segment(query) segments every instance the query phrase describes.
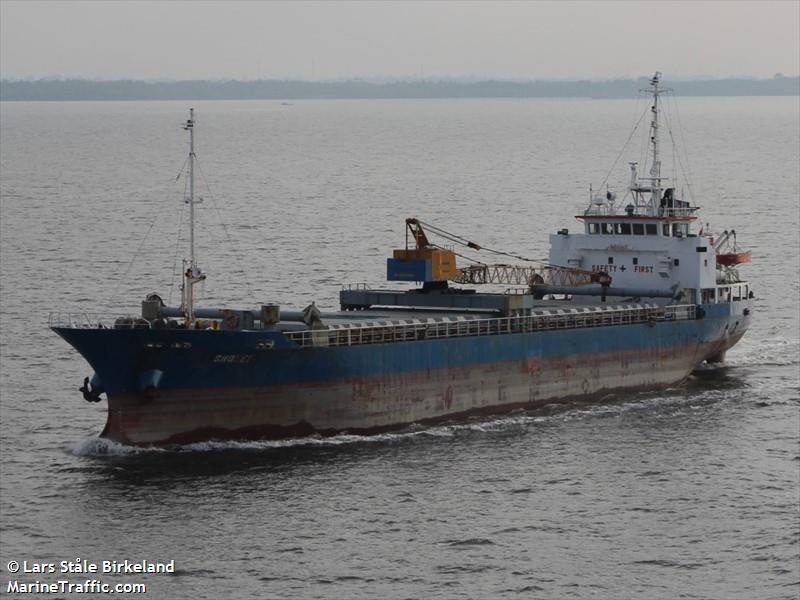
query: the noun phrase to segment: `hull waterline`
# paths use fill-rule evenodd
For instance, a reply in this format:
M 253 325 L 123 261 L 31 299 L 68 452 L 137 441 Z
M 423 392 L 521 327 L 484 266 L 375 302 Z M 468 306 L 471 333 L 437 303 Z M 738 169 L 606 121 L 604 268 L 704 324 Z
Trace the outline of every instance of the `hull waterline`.
M 159 366 L 164 372 L 164 386 L 156 390 L 130 389 L 136 373 L 129 373 L 126 381 L 109 379 L 107 422 L 101 436 L 126 444 L 138 446 L 184 444 L 213 439 L 276 439 L 317 434 L 325 436 L 340 433 L 371 434 L 401 429 L 415 423 L 424 425 L 463 420 L 475 416 L 500 414 L 519 409 L 533 409 L 555 403 L 599 400 L 611 395 L 661 389 L 683 382 L 698 364 L 727 350 L 741 338 L 747 325 L 738 317 L 736 331 L 729 335 L 730 325 L 725 318 L 625 327 L 601 327 L 582 330 L 541 332 L 476 339 L 464 338 L 443 343 L 415 342 L 355 348 L 289 350 L 266 357 L 241 374 L 242 366 L 226 365 L 240 375 L 223 379 L 226 370 L 220 369 L 191 387 L 184 378 L 169 380 L 170 370 L 180 366 L 145 357 L 127 361 L 150 371 Z M 330 365 L 326 373 L 304 373 L 306 366 L 323 363 Z M 489 356 L 506 356 L 502 361 L 485 360 Z M 422 357 L 416 365 L 408 356 Z M 430 364 L 433 368 L 416 368 L 421 364 Z M 230 385 L 237 378 L 242 385 Z M 294 368 L 294 377 L 286 375 Z

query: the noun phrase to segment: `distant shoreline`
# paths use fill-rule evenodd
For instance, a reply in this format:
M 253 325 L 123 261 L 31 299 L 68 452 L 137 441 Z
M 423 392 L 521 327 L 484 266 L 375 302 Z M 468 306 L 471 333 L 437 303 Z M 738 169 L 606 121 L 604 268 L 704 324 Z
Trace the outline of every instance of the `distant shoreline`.
M 633 98 L 647 83 L 647 78 L 601 81 L 513 81 L 493 80 L 479 81 L 429 80 L 382 82 L 370 82 L 361 80 L 337 81 L 264 80 L 258 81 L 210 81 L 204 80 L 151 82 L 131 80 L 103 81 L 79 79 L 49 80 L 0 80 L 0 101 L 119 101 L 142 100 L 289 100 L 312 99 L 410 99 L 443 98 L 592 98 L 600 99 Z M 800 77 L 776 77 L 769 79 L 723 79 L 664 82 L 680 96 L 800 96 Z

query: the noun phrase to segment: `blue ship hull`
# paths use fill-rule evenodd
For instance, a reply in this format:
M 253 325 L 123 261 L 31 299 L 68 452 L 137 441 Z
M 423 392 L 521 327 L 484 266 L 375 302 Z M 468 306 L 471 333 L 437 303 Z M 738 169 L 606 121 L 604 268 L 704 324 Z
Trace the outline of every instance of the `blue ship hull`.
M 749 324 L 749 300 L 699 306 L 696 319 L 639 323 L 346 346 L 302 348 L 279 331 L 259 330 L 220 331 L 175 329 L 92 329 L 54 327 L 55 331 L 80 352 L 95 370 L 95 383 L 108 395 L 108 419 L 103 436 L 131 445 L 163 445 L 218 438 L 274 438 L 319 433 L 387 431 L 409 425 L 458 419 L 468 415 L 500 413 L 519 408 L 533 408 L 555 402 L 601 397 L 614 392 L 663 388 L 683 381 L 699 363 L 721 355 L 741 338 Z

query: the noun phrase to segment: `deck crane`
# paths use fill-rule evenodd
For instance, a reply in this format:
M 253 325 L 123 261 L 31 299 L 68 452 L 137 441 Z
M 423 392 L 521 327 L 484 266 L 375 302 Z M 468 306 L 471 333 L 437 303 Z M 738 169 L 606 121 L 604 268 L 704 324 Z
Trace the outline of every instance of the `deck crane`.
M 611 277 L 606 273 L 596 273 L 574 268 L 547 264 L 543 261 L 537 261 L 514 254 L 488 248 L 415 218 L 407 218 L 406 223 L 406 245 L 404 249 L 394 250 L 393 257 L 388 260 L 387 279 L 398 281 L 445 282 L 450 281 L 467 284 L 487 284 L 526 285 L 534 292 L 537 285 L 547 286 L 572 287 L 595 284 L 607 287 L 611 284 Z M 456 264 L 456 256 L 469 259 L 450 248 L 431 242 L 425 229 L 453 243 L 475 251 L 482 251 L 514 258 L 520 261 L 539 263 L 538 266 L 498 263 L 494 264 L 476 263 L 459 268 Z

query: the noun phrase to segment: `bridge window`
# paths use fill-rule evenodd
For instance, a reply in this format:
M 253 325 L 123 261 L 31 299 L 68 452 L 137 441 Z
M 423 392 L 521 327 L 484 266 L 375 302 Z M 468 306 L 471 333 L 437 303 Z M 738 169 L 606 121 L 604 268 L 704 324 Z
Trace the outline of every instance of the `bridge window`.
M 615 230 L 617 234 L 627 235 L 631 235 L 631 223 L 615 223 Z
M 662 234 L 665 238 L 670 236 L 670 225 L 668 224 L 663 224 L 662 227 Z
M 672 235 L 678 237 L 684 237 L 688 235 L 688 228 L 687 224 L 683 223 L 674 223 L 672 226 Z
M 588 233 L 591 234 L 598 234 L 599 232 L 599 224 L 595 222 L 592 222 L 588 223 Z
M 657 225 L 655 224 L 646 224 L 646 234 L 649 235 L 657 235 Z
M 632 257 L 632 264 L 634 265 L 638 265 L 638 257 L 634 257 L 633 259 Z
M 632 227 L 634 236 L 635 235 L 644 235 L 644 224 L 638 223 L 634 223 Z
M 612 234 L 614 233 L 613 224 L 609 223 L 601 223 L 601 233 L 604 234 Z
M 614 261 L 613 257 L 608 257 L 608 264 L 610 265 L 614 263 Z

